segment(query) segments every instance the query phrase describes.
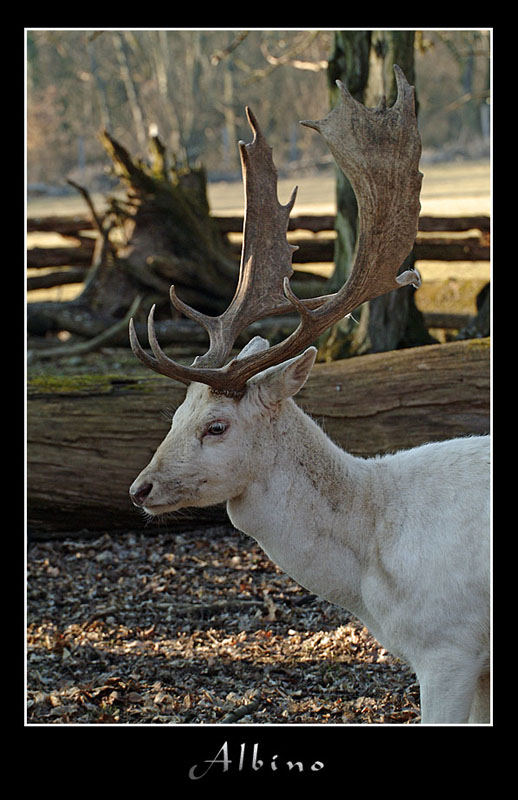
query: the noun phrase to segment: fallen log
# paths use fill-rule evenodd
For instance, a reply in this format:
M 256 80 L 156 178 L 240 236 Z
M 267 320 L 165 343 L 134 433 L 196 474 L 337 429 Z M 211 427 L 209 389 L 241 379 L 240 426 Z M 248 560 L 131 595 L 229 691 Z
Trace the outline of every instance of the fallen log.
M 485 241 L 479 237 L 471 237 L 446 239 L 446 237 L 428 238 L 418 238 L 414 246 L 414 253 L 416 260 L 455 261 L 490 261 L 490 247 Z
M 62 266 L 88 266 L 91 262 L 95 246 L 95 239 L 89 241 L 85 240 L 78 246 L 52 247 L 45 248 L 35 247 L 27 249 L 27 268 L 35 269 Z
M 90 218 L 78 215 L 73 216 L 52 216 L 27 218 L 27 232 L 53 232 L 60 233 L 64 236 L 76 236 L 82 231 L 93 230 L 94 226 Z M 441 217 L 437 216 L 421 215 L 419 219 L 419 230 L 424 232 L 445 231 L 465 231 L 473 229 L 484 231 L 490 231 L 490 217 L 486 215 Z M 335 214 L 309 215 L 294 215 L 290 217 L 288 231 L 302 229 L 317 232 L 335 229 Z M 213 218 L 222 233 L 236 232 L 241 233 L 243 226 L 243 215 L 215 216 Z
M 417 240 L 414 246 L 415 260 L 456 261 L 490 261 L 490 247 L 475 237 L 468 237 L 464 239 L 447 240 L 449 239 Z M 33 269 L 66 266 L 82 266 L 86 269 L 91 262 L 95 246 L 84 243 L 77 247 L 32 248 L 27 250 L 27 267 Z M 322 263 L 333 263 L 335 239 L 330 237 L 323 239 L 299 239 L 289 242 L 299 248 L 293 253 L 293 264 Z M 228 249 L 238 257 L 241 249 L 241 242 L 231 242 Z
M 90 218 L 79 215 L 72 215 L 68 216 L 60 215 L 51 215 L 40 217 L 27 218 L 27 232 L 49 232 L 58 233 L 66 237 L 76 237 L 81 231 L 94 229 L 94 224 Z
M 453 330 L 459 330 L 465 327 L 473 319 L 473 315 L 464 313 L 444 312 L 422 312 L 425 326 L 429 329 L 430 328 Z
M 483 232 L 490 232 L 490 217 L 486 215 L 468 216 L 457 217 L 457 216 L 444 217 L 425 215 L 419 217 L 418 230 L 424 232 L 456 232 L 472 230 L 479 230 Z M 325 215 L 309 214 L 307 215 L 295 215 L 290 217 L 288 231 L 301 230 L 308 230 L 316 233 L 335 229 L 335 215 L 329 214 Z M 243 217 L 238 215 L 234 216 L 213 216 L 222 233 L 241 233 L 243 225 Z
M 27 278 L 27 291 L 50 288 L 76 283 L 82 283 L 85 279 L 88 267 L 75 267 L 67 269 L 59 269 L 50 273 L 46 273 L 42 275 L 31 276 Z
M 437 237 L 433 239 L 418 237 L 414 246 L 414 256 L 416 260 L 455 261 L 490 261 L 490 247 L 479 239 L 479 237 L 471 237 L 457 238 Z M 293 253 L 293 263 L 324 263 L 333 262 L 334 258 L 335 237 L 329 237 L 320 239 L 290 239 L 290 243 L 300 248 Z M 239 242 L 232 242 L 229 246 L 232 251 L 238 254 L 241 246 Z
M 290 216 L 288 223 L 288 231 L 301 230 L 307 230 L 315 233 L 334 229 L 335 219 L 335 215 L 311 215 L 298 215 Z M 221 233 L 241 233 L 243 229 L 243 216 L 239 215 L 229 216 L 214 216 L 213 218 L 217 225 Z
M 484 215 L 457 217 L 453 216 L 449 217 L 441 217 L 437 216 L 421 215 L 419 219 L 418 230 L 425 232 L 435 232 L 450 231 L 452 232 L 465 231 L 473 229 L 477 229 L 483 232 L 490 232 L 490 216 Z
M 153 375 L 134 378 L 110 375 L 82 375 L 75 377 L 36 377 L 27 382 L 27 517 L 29 530 L 41 535 L 47 532 L 131 528 L 152 531 L 157 522 L 147 523 L 129 501 L 128 488 L 170 428 L 170 415 L 184 399 L 185 387 L 174 381 Z M 369 355 L 316 366 L 296 400 L 320 424 L 334 441 L 355 455 L 370 456 L 458 436 L 489 432 L 490 339 L 477 339 Z M 185 528 L 226 520 L 224 506 L 205 509 L 186 509 L 166 521 L 169 528 Z

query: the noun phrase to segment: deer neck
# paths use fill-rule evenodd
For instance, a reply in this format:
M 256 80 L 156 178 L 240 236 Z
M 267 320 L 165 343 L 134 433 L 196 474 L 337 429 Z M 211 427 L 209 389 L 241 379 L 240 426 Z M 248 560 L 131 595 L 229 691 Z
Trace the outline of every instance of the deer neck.
M 246 490 L 227 504 L 228 516 L 237 528 L 256 539 L 268 556 L 295 580 L 310 591 L 361 616 L 363 609 L 360 591 L 361 576 L 368 559 L 378 514 L 372 504 L 372 462 L 354 457 L 337 447 L 314 422 L 290 399 L 271 427 L 270 433 L 254 450 L 253 476 Z

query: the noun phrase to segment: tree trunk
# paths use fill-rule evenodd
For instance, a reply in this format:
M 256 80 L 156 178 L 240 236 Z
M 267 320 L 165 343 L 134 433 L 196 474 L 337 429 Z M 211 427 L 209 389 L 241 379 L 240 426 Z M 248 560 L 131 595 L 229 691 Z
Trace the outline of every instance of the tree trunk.
M 491 287 L 489 281 L 479 292 L 476 299 L 477 314 L 472 318 L 466 326 L 461 329 L 455 339 L 463 339 L 482 338 L 490 336 L 491 322 Z
M 119 64 L 121 75 L 124 85 L 129 106 L 133 119 L 135 133 L 140 146 L 144 151 L 147 141 L 144 116 L 130 68 L 126 47 L 128 32 L 112 32 L 112 39 Z
M 185 397 L 185 387 L 177 382 L 153 375 L 143 378 L 97 375 L 68 378 L 37 377 L 28 382 L 27 423 L 27 488 L 29 528 L 36 531 L 72 531 L 82 529 L 143 528 L 146 524 L 129 500 L 128 487 L 148 461 L 171 425 L 163 410 L 174 411 Z M 489 340 L 474 340 L 410 349 L 316 365 L 296 401 L 321 424 L 335 442 L 357 456 L 371 456 L 457 436 L 488 433 L 489 429 Z M 184 527 L 225 520 L 225 510 L 220 506 L 208 509 L 186 510 L 166 522 L 168 526 Z
M 364 105 L 369 71 L 369 57 L 371 42 L 371 31 L 336 31 L 334 37 L 334 48 L 328 62 L 328 78 L 331 106 L 335 106 L 339 100 L 339 92 L 336 82 L 337 78 L 343 81 L 354 98 Z M 334 290 L 338 290 L 345 282 L 352 266 L 357 226 L 357 207 L 356 198 L 350 184 L 340 168 L 336 167 L 336 187 L 337 213 L 335 223 L 337 235 L 334 260 L 335 264 L 332 282 Z M 351 327 L 348 320 L 344 328 Z
M 339 93 L 335 83 L 337 78 L 341 79 L 355 98 L 369 107 L 376 106 L 382 94 L 386 96 L 388 107 L 394 103 L 397 93 L 393 69 L 393 64 L 399 64 L 411 84 L 415 84 L 414 65 L 414 31 L 335 31 L 334 49 L 329 61 L 328 76 L 332 106 L 336 104 Z M 386 351 L 435 341 L 428 333 L 421 314 L 415 305 L 413 287 L 408 286 L 378 298 L 357 309 L 352 318 L 341 322 L 330 331 L 329 337 L 335 352 L 344 355 Z M 339 170 L 337 176 L 337 204 L 334 285 L 338 288 L 344 283 L 352 268 L 356 238 L 357 204 L 350 184 Z M 400 271 L 413 268 L 415 258 L 412 252 L 401 267 Z

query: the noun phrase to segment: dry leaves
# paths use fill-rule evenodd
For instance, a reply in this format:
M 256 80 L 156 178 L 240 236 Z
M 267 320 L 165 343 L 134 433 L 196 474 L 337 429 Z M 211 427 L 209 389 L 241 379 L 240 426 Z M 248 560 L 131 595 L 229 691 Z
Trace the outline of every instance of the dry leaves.
M 216 724 L 415 723 L 419 721 L 419 692 L 411 670 L 380 647 L 361 624 L 345 612 L 307 593 L 273 565 L 253 540 L 226 526 L 183 533 L 133 533 L 37 542 L 29 545 L 27 601 L 27 724 L 172 724 Z

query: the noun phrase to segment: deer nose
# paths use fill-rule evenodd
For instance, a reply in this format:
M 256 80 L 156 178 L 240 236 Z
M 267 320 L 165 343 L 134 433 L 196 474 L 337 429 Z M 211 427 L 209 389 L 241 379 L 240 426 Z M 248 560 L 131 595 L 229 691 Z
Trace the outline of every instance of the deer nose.
M 149 495 L 153 486 L 152 483 L 147 482 L 140 486 L 135 488 L 131 487 L 129 491 L 132 502 L 137 506 L 143 506 L 146 499 Z

